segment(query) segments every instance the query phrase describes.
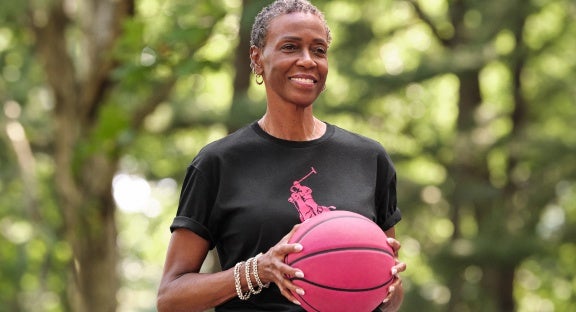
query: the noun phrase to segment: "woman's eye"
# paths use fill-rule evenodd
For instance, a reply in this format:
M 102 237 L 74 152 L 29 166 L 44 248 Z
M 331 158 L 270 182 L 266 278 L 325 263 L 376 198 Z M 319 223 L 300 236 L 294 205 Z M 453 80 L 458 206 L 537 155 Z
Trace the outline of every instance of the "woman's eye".
M 282 50 L 289 51 L 293 51 L 297 49 L 297 47 L 296 46 L 291 44 L 287 44 L 287 45 L 282 46 Z
M 327 52 L 327 50 L 325 48 L 321 47 L 317 48 L 313 51 L 317 54 L 321 55 L 325 55 Z

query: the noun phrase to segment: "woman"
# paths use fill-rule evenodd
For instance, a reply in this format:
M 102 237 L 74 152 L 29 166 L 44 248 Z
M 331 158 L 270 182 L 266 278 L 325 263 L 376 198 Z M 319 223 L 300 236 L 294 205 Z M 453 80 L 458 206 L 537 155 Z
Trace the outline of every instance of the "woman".
M 306 247 L 298 244 L 287 244 L 288 240 L 301 221 L 330 210 L 349 210 L 365 215 L 379 224 L 390 238 L 395 238 L 394 226 L 400 219 L 400 213 L 396 206 L 396 175 L 390 159 L 379 143 L 320 121 L 313 114 L 313 103 L 324 89 L 328 70 L 327 53 L 331 38 L 329 29 L 321 12 L 306 0 L 278 0 L 261 11 L 256 18 L 252 31 L 250 54 L 251 66 L 259 84 L 264 84 L 266 90 L 267 110 L 261 119 L 222 139 L 208 145 L 199 153 L 188 168 L 181 195 L 178 211 L 171 227 L 172 233 L 157 302 L 159 311 L 201 311 L 214 307 L 219 311 L 303 311 L 292 292 L 305 296 L 304 291 L 290 281 L 290 277 L 303 277 L 305 273 L 283 263 L 284 256 Z M 217 248 L 223 271 L 214 273 L 198 273 L 209 249 Z M 381 307 L 384 312 L 398 309 L 403 296 L 399 277 Z M 396 273 L 405 270 L 405 264 L 398 262 L 392 270 Z M 396 253 L 401 245 L 394 239 L 389 240 Z

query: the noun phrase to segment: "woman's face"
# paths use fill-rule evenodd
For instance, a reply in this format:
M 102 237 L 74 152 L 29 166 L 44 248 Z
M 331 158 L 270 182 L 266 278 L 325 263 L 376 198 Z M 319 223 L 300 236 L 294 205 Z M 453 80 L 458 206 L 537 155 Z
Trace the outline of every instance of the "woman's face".
M 305 107 L 312 104 L 324 88 L 328 72 L 327 49 L 328 51 L 327 33 L 323 23 L 316 15 L 305 13 L 292 13 L 279 16 L 271 20 L 268 30 L 265 46 L 261 49 L 252 47 L 251 56 L 256 66 L 256 73 L 262 74 L 264 81 L 269 102 L 279 101 Z

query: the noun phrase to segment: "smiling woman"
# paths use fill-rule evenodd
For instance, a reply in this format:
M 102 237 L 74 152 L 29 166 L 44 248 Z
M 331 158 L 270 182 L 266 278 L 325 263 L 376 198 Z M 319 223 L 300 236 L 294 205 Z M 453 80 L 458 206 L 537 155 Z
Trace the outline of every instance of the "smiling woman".
M 251 36 L 250 58 L 252 70 L 259 84 L 263 84 L 266 92 L 266 111 L 262 118 L 203 148 L 188 167 L 182 188 L 178 210 L 171 226 L 172 235 L 158 296 L 158 311 L 200 311 L 214 307 L 219 311 L 304 311 L 294 294 L 306 301 L 305 291 L 292 282 L 293 277 L 303 278 L 306 273 L 283 262 L 287 255 L 301 251 L 307 246 L 288 242 L 300 222 L 337 209 L 352 211 L 371 219 L 391 238 L 389 242 L 396 256 L 400 245 L 395 239 L 395 226 L 401 218 L 396 199 L 396 173 L 390 157 L 378 142 L 321 121 L 313 115 L 314 103 L 324 89 L 328 72 L 328 51 L 331 40 L 330 31 L 322 13 L 306 0 L 278 0 L 263 9 L 256 17 Z M 395 279 L 381 307 L 385 311 L 396 311 L 402 301 L 403 292 L 398 274 L 407 267 L 396 258 L 391 272 Z M 222 272 L 201 274 L 200 269 L 208 251 L 217 248 Z
M 294 11 L 287 10 L 287 14 L 273 14 L 282 6 L 263 10 L 257 19 L 253 29 L 258 31 L 253 32 L 250 51 L 251 66 L 255 75 L 262 77 L 266 89 L 267 103 L 267 109 L 265 114 L 259 121 L 259 125 L 269 134 L 275 137 L 288 140 L 303 141 L 319 138 L 325 130 L 325 125 L 314 117 L 312 113 L 312 104 L 324 89 L 328 72 L 328 50 L 331 39 L 330 31 L 321 13 L 310 8 Z M 265 27 L 261 25 L 268 20 Z
M 319 138 L 325 131 L 325 125 L 314 117 L 312 113 L 312 105 L 324 88 L 328 71 L 327 53 L 328 49 L 328 32 L 321 19 L 309 13 L 302 13 L 298 12 L 279 16 L 273 20 L 269 27 L 265 45 L 261 47 L 252 46 L 250 52 L 252 68 L 255 74 L 262 76 L 266 88 L 267 102 L 267 110 L 264 116 L 260 119 L 259 124 L 267 133 L 275 137 L 288 140 L 303 141 Z

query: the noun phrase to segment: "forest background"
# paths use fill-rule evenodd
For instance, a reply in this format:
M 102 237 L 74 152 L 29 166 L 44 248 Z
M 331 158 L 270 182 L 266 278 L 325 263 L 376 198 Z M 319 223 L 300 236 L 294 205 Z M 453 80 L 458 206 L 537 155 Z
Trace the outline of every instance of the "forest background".
M 267 1 L 243 0 L 2 0 L 0 15 L 0 311 L 154 311 L 156 293 L 185 167 L 202 146 L 258 118 L 265 108 L 263 87 L 255 85 L 248 63 L 248 36 L 254 15 Z M 313 2 L 324 11 L 335 38 L 329 52 L 330 72 L 326 90 L 315 105 L 315 112 L 326 121 L 376 139 L 386 147 L 397 167 L 399 203 L 404 216 L 396 231 L 402 244 L 401 259 L 409 265 L 403 276 L 406 296 L 402 311 L 575 311 L 576 305 L 576 134 L 574 128 L 576 116 L 576 2 L 569 0 L 319 0 Z M 211 256 L 205 270 L 216 267 Z

